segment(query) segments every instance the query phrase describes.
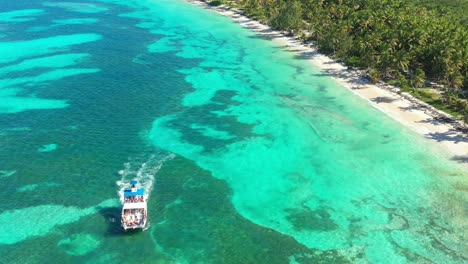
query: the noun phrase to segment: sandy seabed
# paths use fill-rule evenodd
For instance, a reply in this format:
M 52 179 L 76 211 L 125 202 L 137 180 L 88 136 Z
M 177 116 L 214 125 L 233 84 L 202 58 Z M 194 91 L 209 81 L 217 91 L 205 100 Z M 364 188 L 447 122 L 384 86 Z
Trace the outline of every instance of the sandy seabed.
M 259 35 L 263 37 L 269 38 L 279 44 L 285 46 L 288 50 L 296 53 L 308 61 L 321 71 L 327 74 L 343 86 L 349 89 L 354 93 L 367 101 L 373 106 L 380 110 L 403 125 L 431 140 L 436 142 L 450 154 L 459 160 L 463 161 L 468 160 L 468 136 L 457 130 L 456 125 L 461 126 L 458 122 L 451 124 L 442 121 L 441 118 L 447 117 L 447 115 L 408 94 L 398 92 L 398 89 L 384 84 L 370 84 L 358 71 L 350 69 L 346 66 L 325 55 L 319 53 L 318 50 L 309 44 L 305 44 L 300 40 L 293 37 L 287 36 L 282 32 L 273 30 L 268 26 L 261 23 L 244 15 L 240 11 L 224 6 L 213 7 L 201 1 L 195 0 L 185 0 L 202 8 L 211 10 L 229 18 Z

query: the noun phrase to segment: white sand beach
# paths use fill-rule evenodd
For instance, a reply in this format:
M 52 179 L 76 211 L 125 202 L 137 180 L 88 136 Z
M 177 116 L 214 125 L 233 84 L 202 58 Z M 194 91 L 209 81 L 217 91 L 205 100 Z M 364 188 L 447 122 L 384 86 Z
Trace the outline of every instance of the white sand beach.
M 351 69 L 344 65 L 335 61 L 329 57 L 318 52 L 315 48 L 292 37 L 287 36 L 281 32 L 273 30 L 268 26 L 245 16 L 239 11 L 225 6 L 212 7 L 204 2 L 193 0 L 186 0 L 189 2 L 202 8 L 208 9 L 230 18 L 242 26 L 255 32 L 263 37 L 267 37 L 303 57 L 323 72 L 328 74 L 343 86 L 349 89 L 354 93 L 366 100 L 372 105 L 407 127 L 422 135 L 432 141 L 438 142 L 440 146 L 447 150 L 448 154 L 452 155 L 458 160 L 465 163 L 468 159 L 468 135 L 459 132 L 456 128 L 459 123 L 452 124 L 441 122 L 439 118 L 448 116 L 408 94 L 398 92 L 398 88 L 388 86 L 383 83 L 377 84 L 371 84 L 356 71 Z

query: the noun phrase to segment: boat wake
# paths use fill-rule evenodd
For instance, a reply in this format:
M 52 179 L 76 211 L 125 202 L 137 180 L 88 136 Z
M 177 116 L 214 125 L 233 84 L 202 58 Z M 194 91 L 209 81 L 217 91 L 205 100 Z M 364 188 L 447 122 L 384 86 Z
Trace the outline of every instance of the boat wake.
M 137 180 L 144 190 L 146 195 L 146 199 L 148 199 L 153 187 L 155 181 L 155 177 L 158 172 L 162 167 L 165 162 L 172 159 L 176 156 L 172 153 L 164 156 L 160 155 L 154 154 L 149 157 L 129 158 L 128 162 L 124 163 L 124 168 L 118 172 L 121 176 L 120 180 L 115 183 L 119 186 L 118 192 L 120 200 L 122 204 L 124 200 L 123 193 L 124 189 L 130 188 L 130 181 Z

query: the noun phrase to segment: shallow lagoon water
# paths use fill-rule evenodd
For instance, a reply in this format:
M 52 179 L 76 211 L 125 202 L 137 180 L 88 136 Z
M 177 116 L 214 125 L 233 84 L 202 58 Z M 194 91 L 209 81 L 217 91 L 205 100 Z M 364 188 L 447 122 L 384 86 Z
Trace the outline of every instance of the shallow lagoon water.
M 294 55 L 240 27 L 228 19 L 180 1 L 145 1 L 98 1 L 8 3 L 0 7 L 4 19 L 0 26 L 6 29 L 0 44 L 0 179 L 2 183 L 0 213 L 0 254 L 8 262 L 41 263 L 53 260 L 82 263 L 292 263 L 368 263 L 461 263 L 466 262 L 466 166 L 453 160 L 430 142 L 402 127 Z M 150 194 L 150 227 L 144 232 L 123 233 L 119 226 L 118 190 L 123 183 L 134 178 L 140 179 Z M 51 145 L 59 146 L 56 151 L 39 152 Z

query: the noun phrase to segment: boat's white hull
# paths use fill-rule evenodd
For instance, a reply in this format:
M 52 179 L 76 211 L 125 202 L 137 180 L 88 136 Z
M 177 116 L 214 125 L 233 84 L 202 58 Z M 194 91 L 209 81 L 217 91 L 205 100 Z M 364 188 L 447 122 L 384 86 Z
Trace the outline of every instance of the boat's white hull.
M 122 226 L 125 231 L 130 230 L 140 229 L 144 229 L 146 226 L 146 222 L 147 221 L 143 222 L 144 223 L 140 225 L 130 226 L 125 225 L 124 221 L 123 223 L 122 221 Z

